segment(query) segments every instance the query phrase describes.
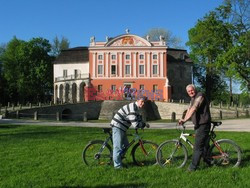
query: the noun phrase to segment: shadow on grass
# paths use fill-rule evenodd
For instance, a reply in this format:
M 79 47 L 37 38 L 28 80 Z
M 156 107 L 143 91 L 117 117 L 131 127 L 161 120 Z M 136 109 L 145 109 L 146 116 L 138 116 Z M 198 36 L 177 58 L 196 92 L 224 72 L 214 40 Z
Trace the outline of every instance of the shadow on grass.
M 4 129 L 17 128 L 22 126 L 20 125 L 1 125 L 0 123 L 0 129 Z

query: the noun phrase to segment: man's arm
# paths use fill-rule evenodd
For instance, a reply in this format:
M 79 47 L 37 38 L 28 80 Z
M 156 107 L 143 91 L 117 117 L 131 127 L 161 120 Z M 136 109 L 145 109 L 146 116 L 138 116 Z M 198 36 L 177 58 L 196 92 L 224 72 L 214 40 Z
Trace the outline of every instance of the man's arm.
M 181 124 L 186 123 L 184 122 L 188 121 L 201 105 L 204 100 L 204 97 L 203 96 L 199 96 L 197 99 L 196 98 L 193 105 L 188 108 L 190 109 L 188 109 L 184 119 L 180 119 L 179 122 Z

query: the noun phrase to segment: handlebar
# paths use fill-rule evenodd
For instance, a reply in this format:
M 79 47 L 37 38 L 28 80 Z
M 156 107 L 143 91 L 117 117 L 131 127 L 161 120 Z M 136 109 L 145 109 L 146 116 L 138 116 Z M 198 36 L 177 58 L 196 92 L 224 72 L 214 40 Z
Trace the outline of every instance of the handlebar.
M 186 123 L 181 124 L 180 125 L 178 121 L 176 124 L 176 129 L 180 131 L 184 131 L 185 131 L 186 127 L 184 124 Z M 181 129 L 182 127 L 182 130 Z

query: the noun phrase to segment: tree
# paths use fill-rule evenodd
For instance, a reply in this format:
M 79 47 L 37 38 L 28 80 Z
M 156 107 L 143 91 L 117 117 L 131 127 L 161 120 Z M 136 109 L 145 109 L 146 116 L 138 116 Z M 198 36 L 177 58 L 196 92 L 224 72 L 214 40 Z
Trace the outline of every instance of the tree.
M 2 63 L 1 58 L 3 53 L 4 53 L 6 46 L 7 45 L 3 44 L 0 46 L 0 102 L 2 105 L 5 101 L 6 96 L 5 87 L 5 78 L 4 80 L 3 75 Z
M 249 63 L 250 55 L 249 49 L 250 45 L 250 33 L 249 29 L 250 27 L 249 16 L 250 8 L 248 0 L 225 0 L 223 4 L 216 9 L 217 13 L 224 22 L 231 25 L 230 30 L 231 35 L 233 40 L 232 45 L 225 53 L 221 54 L 219 59 L 220 67 L 224 69 L 226 74 L 229 78 L 236 79 L 240 81 L 242 90 L 250 91 L 250 61 Z
M 190 29 L 188 32 L 189 36 L 189 40 L 186 44 L 190 47 L 190 55 L 193 60 L 198 66 L 202 71 L 196 75 L 198 83 L 204 88 L 207 96 L 209 100 L 214 100 L 214 95 L 212 95 L 214 88 L 222 88 L 220 85 L 224 83 L 220 81 L 219 82 L 215 81 L 221 78 L 217 76 L 222 73 L 217 68 L 218 65 L 217 60 L 220 54 L 226 52 L 232 44 L 232 39 L 228 27 L 228 25 L 219 20 L 215 12 L 212 11 L 201 20 L 198 21 L 194 28 Z M 217 90 L 217 93 L 221 91 Z
M 3 75 L 6 80 L 7 84 L 7 91 L 10 96 L 10 98 L 14 103 L 19 101 L 23 102 L 30 101 L 30 102 L 45 99 L 46 93 L 51 92 L 53 83 L 52 72 L 52 63 L 53 59 L 47 54 L 51 51 L 51 47 L 48 40 L 41 38 L 34 38 L 27 42 L 17 39 L 15 36 L 7 45 L 6 49 L 2 56 L 3 68 L 4 70 Z
M 145 39 L 147 36 L 148 35 L 149 36 L 151 41 L 158 41 L 160 40 L 160 36 L 163 36 L 167 44 L 167 46 L 175 48 L 184 48 L 181 45 L 181 39 L 175 36 L 173 36 L 171 32 L 165 29 L 161 28 L 152 28 L 154 29 L 150 29 L 144 36 Z
M 53 39 L 53 43 L 51 45 L 51 55 L 55 56 L 56 58 L 59 55 L 62 50 L 68 49 L 70 44 L 68 39 L 66 37 L 62 37 L 60 41 L 57 36 Z

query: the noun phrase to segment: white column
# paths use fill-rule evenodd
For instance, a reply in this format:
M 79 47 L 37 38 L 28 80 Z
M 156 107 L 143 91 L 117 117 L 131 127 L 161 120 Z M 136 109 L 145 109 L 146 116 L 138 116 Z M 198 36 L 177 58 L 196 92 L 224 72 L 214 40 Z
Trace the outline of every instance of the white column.
M 92 67 L 93 71 L 93 76 L 95 79 L 96 75 L 96 71 L 95 73 L 96 65 L 96 53 L 92 53 L 93 57 Z
M 148 53 L 147 56 L 147 77 L 150 77 L 151 73 L 150 70 L 151 64 L 150 53 Z
M 118 62 L 119 64 L 119 69 L 120 69 L 119 73 L 119 77 L 122 77 L 122 73 L 123 75 L 122 70 L 123 70 L 122 63 L 122 53 L 120 53 L 120 57 L 119 58 L 120 62 Z
M 109 53 L 104 53 L 106 54 L 105 57 L 105 62 L 102 64 L 104 65 L 106 70 L 105 71 L 104 77 L 110 77 L 110 75 L 108 73 L 109 68 L 110 68 L 109 64 L 110 64 L 108 61 L 109 57 Z
M 136 53 L 133 54 L 134 58 L 133 56 L 134 61 L 133 64 L 134 62 L 133 66 L 134 64 L 133 69 L 133 76 L 136 77 L 136 66 L 137 64 Z M 131 66 L 131 68 L 132 68 L 132 67 Z
M 163 53 L 160 53 L 160 77 L 163 77 L 163 70 L 164 72 L 163 67 Z
M 59 97 L 58 92 L 59 89 L 56 90 L 56 84 L 54 84 L 54 104 L 58 103 L 57 102 L 57 97 L 58 95 Z M 57 88 L 58 88 L 58 87 L 57 86 Z
M 62 100 L 64 104 L 66 101 L 66 86 L 64 82 L 63 87 L 63 93 Z

